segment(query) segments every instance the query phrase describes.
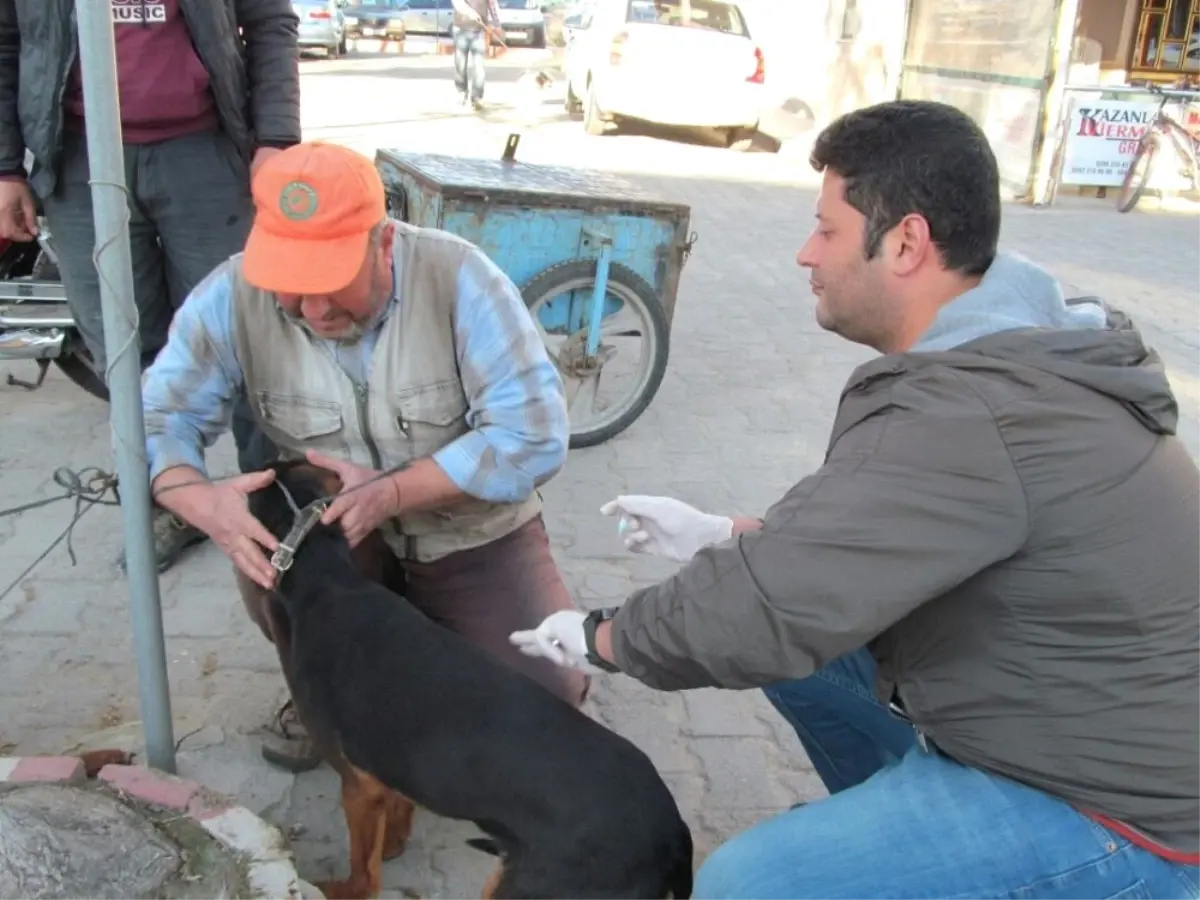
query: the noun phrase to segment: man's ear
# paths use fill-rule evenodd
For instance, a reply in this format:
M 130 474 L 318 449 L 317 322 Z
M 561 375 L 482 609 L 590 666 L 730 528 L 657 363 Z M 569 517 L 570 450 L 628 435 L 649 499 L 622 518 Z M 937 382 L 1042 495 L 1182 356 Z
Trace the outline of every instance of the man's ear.
M 893 271 L 896 275 L 905 276 L 910 274 L 921 266 L 928 258 L 929 253 L 936 250 L 932 242 L 928 222 L 924 217 L 916 213 L 909 213 L 890 231 L 891 246 L 890 260 Z
M 395 223 L 389 219 L 384 225 L 380 240 L 380 248 L 384 255 L 390 258 L 392 251 L 395 235 Z

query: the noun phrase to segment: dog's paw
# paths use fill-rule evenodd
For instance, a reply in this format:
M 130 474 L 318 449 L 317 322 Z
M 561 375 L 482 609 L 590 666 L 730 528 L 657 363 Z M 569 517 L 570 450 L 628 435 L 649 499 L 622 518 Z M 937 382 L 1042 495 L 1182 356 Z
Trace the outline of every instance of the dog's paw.
M 407 841 L 407 835 L 401 838 L 387 839 L 386 838 L 382 849 L 382 858 L 386 861 L 395 859 L 402 855 L 406 849 Z
M 315 886 L 329 900 L 371 900 L 372 896 L 368 886 L 357 882 L 351 879 L 317 882 Z

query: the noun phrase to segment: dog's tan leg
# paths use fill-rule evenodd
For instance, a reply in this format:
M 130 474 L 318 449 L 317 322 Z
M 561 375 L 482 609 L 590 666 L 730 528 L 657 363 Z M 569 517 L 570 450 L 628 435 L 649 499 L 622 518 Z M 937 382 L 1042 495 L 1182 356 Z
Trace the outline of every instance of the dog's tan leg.
M 372 775 L 350 765 L 342 774 L 342 804 L 349 832 L 350 864 L 349 878 L 339 881 L 325 882 L 317 886 L 331 900 L 369 900 L 378 896 L 381 888 L 382 855 L 386 825 L 388 789 Z
M 117 749 L 104 749 L 84 752 L 78 755 L 84 766 L 86 778 L 94 778 L 106 765 L 131 765 L 133 755 L 131 752 Z
M 481 894 L 482 900 L 492 900 L 497 889 L 504 875 L 504 866 L 502 861 L 493 872 L 485 884 Z
M 385 819 L 386 823 L 382 854 L 383 860 L 390 860 L 402 855 L 412 830 L 415 806 L 410 800 L 398 792 L 389 790 L 385 802 Z

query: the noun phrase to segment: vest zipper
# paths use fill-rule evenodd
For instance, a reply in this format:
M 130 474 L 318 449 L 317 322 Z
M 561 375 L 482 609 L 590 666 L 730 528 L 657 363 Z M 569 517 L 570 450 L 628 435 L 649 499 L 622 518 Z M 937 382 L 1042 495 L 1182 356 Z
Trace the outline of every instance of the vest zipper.
M 382 471 L 382 461 L 370 429 L 368 410 L 368 389 L 365 385 L 355 384 L 354 388 L 358 418 L 361 425 L 363 437 L 371 457 L 373 466 L 378 471 Z M 417 560 L 416 538 L 412 535 L 404 533 L 399 517 L 392 520 L 397 533 L 403 537 L 405 542 L 405 549 L 403 558 L 407 560 Z
M 363 437 L 371 457 L 373 468 L 377 470 L 382 470 L 381 458 L 371 433 L 368 410 L 368 388 L 364 385 L 355 384 L 355 393 L 358 418 L 362 428 Z

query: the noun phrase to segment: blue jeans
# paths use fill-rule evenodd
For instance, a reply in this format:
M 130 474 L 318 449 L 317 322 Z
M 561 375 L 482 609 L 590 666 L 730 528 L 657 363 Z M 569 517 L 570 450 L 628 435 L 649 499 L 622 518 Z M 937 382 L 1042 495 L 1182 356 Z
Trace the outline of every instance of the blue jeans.
M 832 796 L 773 817 L 732 838 L 707 858 L 697 875 L 694 898 L 1011 898 L 1194 898 L 1199 896 L 1197 867 L 1173 864 L 1135 846 L 1051 796 L 1012 781 L 958 764 L 935 750 L 919 747 L 913 731 L 872 698 L 875 665 L 865 650 L 840 658 L 809 678 L 771 686 L 764 692 L 796 730 Z
M 486 46 L 484 34 L 481 30 L 469 30 L 454 28 L 454 59 L 455 83 L 458 90 L 465 93 L 468 89 L 468 73 L 470 77 L 470 93 L 469 100 L 473 102 L 481 100 L 484 92 L 485 84 L 485 60 Z

